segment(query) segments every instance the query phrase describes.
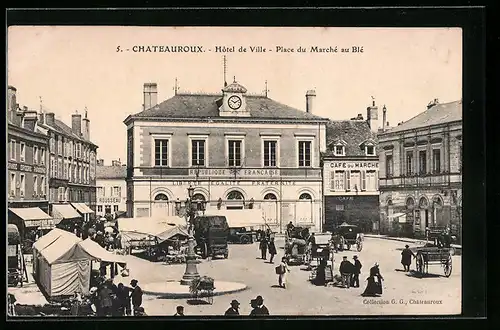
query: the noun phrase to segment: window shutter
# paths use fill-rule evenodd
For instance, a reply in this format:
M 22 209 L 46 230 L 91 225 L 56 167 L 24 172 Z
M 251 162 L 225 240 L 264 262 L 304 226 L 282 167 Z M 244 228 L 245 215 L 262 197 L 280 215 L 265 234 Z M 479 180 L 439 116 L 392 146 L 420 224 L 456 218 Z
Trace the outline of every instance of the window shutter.
M 346 178 L 345 182 L 346 182 L 345 186 L 345 190 L 350 190 L 351 173 L 351 172 L 347 170 L 346 172 L 345 170 L 345 178 Z
M 366 190 L 366 171 L 361 171 L 361 190 Z
M 330 190 L 333 191 L 335 190 L 335 173 L 334 171 L 330 171 Z

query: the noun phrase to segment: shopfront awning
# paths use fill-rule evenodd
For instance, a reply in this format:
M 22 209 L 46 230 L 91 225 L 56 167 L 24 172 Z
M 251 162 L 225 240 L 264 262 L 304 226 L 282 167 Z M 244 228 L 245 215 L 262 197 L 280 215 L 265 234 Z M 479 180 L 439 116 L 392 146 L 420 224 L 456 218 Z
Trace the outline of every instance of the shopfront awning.
M 54 221 L 56 224 L 60 222 L 64 219 L 72 219 L 79 218 L 81 217 L 79 213 L 69 204 L 54 204 L 52 207 L 52 211 L 54 219 Z
M 85 203 L 71 203 L 71 204 L 76 210 L 82 214 L 90 214 L 94 213 L 94 211 L 88 207 Z
M 45 213 L 44 211 L 37 207 L 30 208 L 9 208 L 9 210 L 24 221 L 24 225 L 28 228 L 33 227 L 41 227 L 54 226 L 54 222 L 51 216 Z

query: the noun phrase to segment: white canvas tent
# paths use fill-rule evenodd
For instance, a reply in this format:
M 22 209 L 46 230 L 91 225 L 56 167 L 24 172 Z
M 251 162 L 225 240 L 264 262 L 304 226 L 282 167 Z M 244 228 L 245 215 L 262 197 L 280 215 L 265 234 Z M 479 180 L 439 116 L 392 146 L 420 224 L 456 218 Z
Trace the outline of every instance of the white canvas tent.
M 113 255 L 94 242 L 83 241 L 75 235 L 66 231 L 56 228 L 40 238 L 33 246 L 33 269 L 34 277 L 50 297 L 72 295 L 76 292 L 87 294 L 89 290 L 91 269 L 91 261 L 104 261 L 120 263 L 125 268 L 125 261 L 118 256 Z
M 189 236 L 185 226 L 186 224 L 184 219 L 176 216 L 171 217 L 155 218 L 148 218 L 144 217 L 138 218 L 121 218 L 117 220 L 118 224 L 118 230 L 121 236 L 121 244 L 123 248 L 125 248 L 136 245 L 140 242 L 145 245 L 152 245 L 163 242 L 176 235 Z
M 240 227 L 244 227 L 248 228 L 250 227 L 254 227 L 254 229 L 265 229 L 264 227 L 266 223 L 262 213 L 262 210 L 258 209 L 243 209 L 239 210 L 211 210 L 209 214 L 206 215 L 219 216 L 225 216 L 227 220 L 229 228 Z

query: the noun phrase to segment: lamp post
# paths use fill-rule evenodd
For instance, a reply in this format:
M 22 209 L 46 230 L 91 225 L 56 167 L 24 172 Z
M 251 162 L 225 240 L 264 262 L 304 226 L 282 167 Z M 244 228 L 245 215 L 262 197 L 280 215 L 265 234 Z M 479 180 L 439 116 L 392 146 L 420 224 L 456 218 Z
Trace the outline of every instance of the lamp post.
M 197 268 L 196 264 L 197 264 L 195 249 L 194 228 L 194 219 L 196 214 L 196 210 L 193 207 L 192 199 L 194 191 L 194 188 L 190 186 L 188 189 L 188 198 L 186 201 L 186 215 L 188 219 L 188 231 L 189 235 L 188 242 L 188 249 L 186 259 L 186 268 L 183 276 L 181 280 L 181 285 L 188 285 L 194 280 L 200 277 Z

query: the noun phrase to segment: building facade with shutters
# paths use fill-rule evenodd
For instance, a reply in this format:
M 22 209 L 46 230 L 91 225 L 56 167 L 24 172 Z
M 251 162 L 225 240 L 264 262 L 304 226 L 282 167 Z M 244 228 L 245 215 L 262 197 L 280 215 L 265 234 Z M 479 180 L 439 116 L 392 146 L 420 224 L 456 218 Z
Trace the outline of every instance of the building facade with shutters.
M 55 118 L 55 113 L 42 111 L 39 114 L 39 125 L 46 131 L 49 138 L 48 159 L 48 168 L 49 186 L 48 197 L 51 205 L 67 203 L 83 203 L 95 212 L 96 202 L 96 155 L 98 146 L 90 141 L 90 121 L 87 116 L 87 110 L 83 119 L 81 114 L 76 113 L 72 115 L 72 126 L 70 127 L 60 120 Z
M 20 109 L 16 99 L 17 90 L 14 86 L 8 86 L 7 127 L 7 173 L 8 208 L 39 208 L 48 214 L 48 168 L 47 164 L 48 158 L 48 137 L 38 124 L 37 112 L 24 107 Z
M 449 226 L 459 237 L 461 232 L 462 184 L 462 102 L 458 101 L 440 104 L 436 99 L 427 106 L 427 110 L 407 121 L 379 135 L 380 181 L 380 197 L 381 231 L 385 233 L 394 232 L 398 234 L 421 237 L 425 236 L 426 228 Z
M 359 226 L 366 232 L 377 231 L 379 220 L 379 194 L 378 185 L 379 159 L 377 153 L 377 132 L 379 128 L 377 117 L 378 108 L 373 104 L 368 110 L 368 118 L 364 120 L 361 114 L 350 120 L 330 121 L 327 125 L 327 149 L 323 156 L 324 202 L 325 222 L 322 231 L 330 231 L 345 222 Z
M 96 214 L 101 217 L 110 214 L 115 216 L 117 213 L 126 212 L 126 202 L 127 198 L 126 193 L 126 166 L 121 164 L 119 161 L 113 161 L 111 165 L 105 166 L 103 160 L 99 160 L 96 169 L 96 183 L 97 199 Z
M 207 214 L 212 210 L 260 209 L 265 222 L 279 232 L 289 222 L 310 227 L 314 230 L 321 230 L 322 220 L 322 180 L 319 154 L 326 148 L 326 124 L 328 120 L 311 114 L 315 91 L 307 91 L 305 112 L 274 101 L 265 95 L 249 95 L 245 87 L 234 82 L 223 88 L 220 94 L 193 94 L 176 92 L 172 98 L 157 104 L 157 84 L 144 84 L 144 110 L 125 119 L 128 139 L 127 180 L 127 213 L 129 217 L 144 217 L 175 214 L 175 200 L 185 201 L 187 197 L 187 189 L 191 184 L 195 189 L 193 199 L 205 201 Z

